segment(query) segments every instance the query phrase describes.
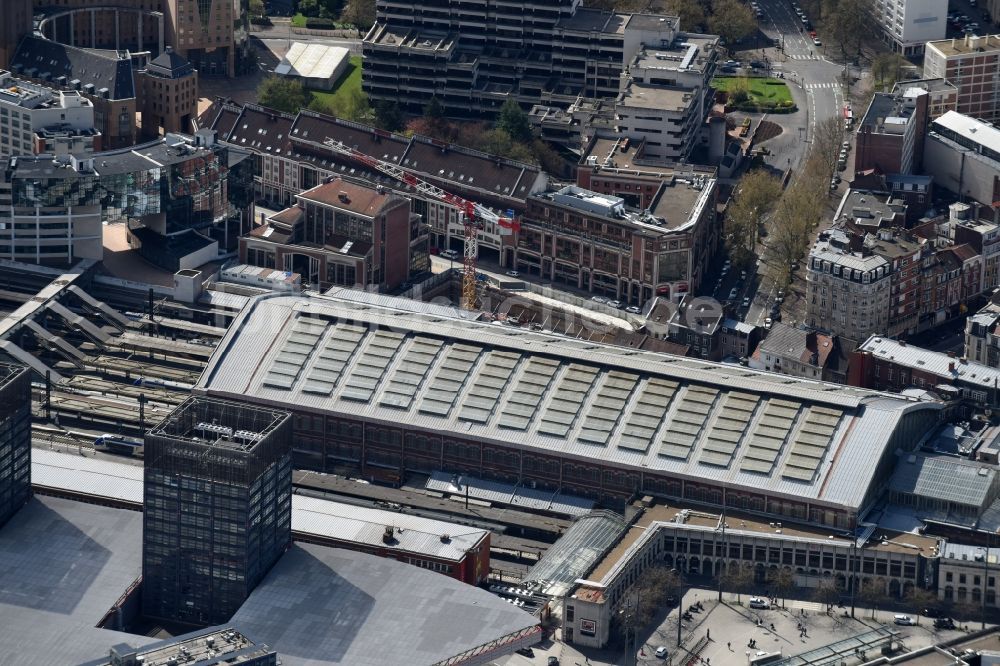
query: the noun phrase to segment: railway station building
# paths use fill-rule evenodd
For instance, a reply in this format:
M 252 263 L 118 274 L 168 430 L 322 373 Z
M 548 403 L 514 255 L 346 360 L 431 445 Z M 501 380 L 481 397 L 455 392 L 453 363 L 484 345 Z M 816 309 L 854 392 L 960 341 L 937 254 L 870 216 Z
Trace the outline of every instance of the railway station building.
M 398 483 L 412 472 L 443 471 L 517 483 L 594 498 L 616 508 L 639 494 L 674 499 L 709 507 L 728 507 L 768 518 L 849 530 L 880 495 L 896 463 L 897 451 L 913 450 L 938 422 L 942 407 L 935 402 L 578 340 L 469 320 L 475 315 L 434 305 L 353 292 L 350 299 L 316 295 L 258 297 L 243 310 L 220 343 L 195 390 L 213 398 L 247 400 L 262 407 L 287 408 L 293 412 L 293 460 L 297 467 Z

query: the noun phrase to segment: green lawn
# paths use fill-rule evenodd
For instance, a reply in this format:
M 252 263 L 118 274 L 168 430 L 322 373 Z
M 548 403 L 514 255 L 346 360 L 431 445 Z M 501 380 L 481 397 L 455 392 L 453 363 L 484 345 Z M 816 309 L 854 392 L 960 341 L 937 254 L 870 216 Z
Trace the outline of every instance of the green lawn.
M 300 14 L 295 14 L 291 19 L 291 23 L 292 27 L 305 28 L 307 19 L 304 15 Z
M 729 92 L 736 88 L 740 81 L 746 81 L 751 98 L 757 103 L 768 102 L 779 104 L 792 101 L 791 93 L 784 80 L 774 78 L 752 77 L 715 77 L 713 81 L 713 86 L 720 90 Z
M 362 84 L 362 56 L 351 56 L 349 65 L 347 70 L 335 84 L 332 91 L 309 90 L 313 99 L 331 109 L 335 99 L 340 98 L 346 98 L 350 91 L 355 89 L 360 91 Z

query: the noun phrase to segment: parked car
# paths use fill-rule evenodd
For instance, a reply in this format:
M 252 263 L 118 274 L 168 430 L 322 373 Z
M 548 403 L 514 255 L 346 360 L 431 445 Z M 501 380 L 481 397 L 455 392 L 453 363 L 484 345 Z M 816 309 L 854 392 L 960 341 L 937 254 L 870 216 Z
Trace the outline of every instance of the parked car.
M 773 320 L 771 317 L 767 317 L 764 321 L 764 326 L 767 330 L 771 328 L 773 324 Z
M 668 650 L 665 646 L 661 646 L 656 649 L 655 653 L 655 657 L 662 659 L 666 659 L 668 656 Z
M 896 625 L 901 625 L 908 626 L 915 625 L 916 622 L 911 616 L 903 614 L 895 614 L 893 620 Z
M 510 270 L 506 272 L 506 275 L 512 277 L 517 277 L 519 276 L 519 272 L 515 270 Z
M 639 314 L 641 313 L 641 309 L 637 306 L 629 306 L 625 308 L 626 312 L 634 314 Z
M 761 69 L 765 67 L 764 63 L 758 60 L 752 60 L 750 63 L 750 67 L 756 69 Z
M 620 309 L 621 309 L 623 305 L 621 301 L 617 300 L 611 300 L 609 301 L 608 301 L 607 305 L 613 308 Z
M 547 666 L 559 666 L 559 661 L 557 657 L 553 656 L 549 656 L 547 660 Z
M 534 657 L 534 653 L 531 647 L 525 647 L 524 648 L 520 648 L 516 650 L 517 654 L 527 657 L 532 658 Z
M 770 609 L 771 605 L 769 600 L 764 598 L 756 597 L 751 597 L 748 604 L 750 608 L 759 609 Z
M 742 308 L 746 309 L 750 307 L 751 301 L 752 300 L 748 297 L 744 297 L 742 301 Z
M 732 288 L 729 294 L 729 300 L 734 300 L 737 298 L 738 292 L 737 288 Z
M 822 46 L 822 42 L 821 41 L 818 37 L 814 37 L 813 40 L 814 45 L 817 46 Z
M 596 296 L 592 296 L 590 300 L 597 303 L 607 303 L 607 299 L 603 298 L 605 297 L 594 295 Z
M 936 629 L 954 629 L 955 625 L 954 621 L 950 618 L 945 617 L 935 619 L 933 624 Z
M 850 151 L 851 147 L 851 145 L 850 141 L 844 141 L 842 144 L 842 149 L 845 151 Z
M 440 256 L 441 256 L 447 259 L 454 259 L 458 257 L 458 252 L 454 250 L 450 249 L 440 251 Z

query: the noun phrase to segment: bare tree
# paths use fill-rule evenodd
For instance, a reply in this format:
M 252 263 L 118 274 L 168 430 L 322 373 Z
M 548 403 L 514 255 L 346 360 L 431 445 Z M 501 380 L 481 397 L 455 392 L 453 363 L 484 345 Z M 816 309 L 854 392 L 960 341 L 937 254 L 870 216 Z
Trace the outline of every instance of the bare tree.
M 787 595 L 795 590 L 796 584 L 795 577 L 791 570 L 783 568 L 770 570 L 768 578 L 770 587 L 782 600 L 782 607 L 784 605 Z
M 827 118 L 817 123 L 813 134 L 810 155 L 810 160 L 818 160 L 818 164 L 823 166 L 822 174 L 828 181 L 833 175 L 837 167 L 844 134 L 839 115 L 835 115 Z
M 743 4 L 737 0 L 713 0 L 711 7 L 711 14 L 708 19 L 708 27 L 714 33 L 719 35 L 729 47 L 752 33 L 757 27 L 755 16 L 748 5 Z
M 832 606 L 840 597 L 841 591 L 835 579 L 828 577 L 822 577 L 814 590 L 813 595 L 817 602 L 827 605 L 827 612 Z
M 929 590 L 914 586 L 909 590 L 905 596 L 908 606 L 915 608 L 917 613 L 922 613 L 927 609 L 937 609 L 942 605 L 936 594 Z
M 874 620 L 875 613 L 879 606 L 883 607 L 887 604 L 888 598 L 885 579 L 880 578 L 863 579 L 860 584 L 859 597 L 862 603 L 871 608 L 871 616 Z
M 752 589 L 754 582 L 754 574 L 752 568 L 742 566 L 738 563 L 731 563 L 720 576 L 720 582 L 723 589 L 729 590 L 737 593 L 737 601 L 741 604 L 741 595 L 748 592 Z
M 739 266 L 746 267 L 756 253 L 756 243 L 760 226 L 776 205 L 781 195 L 781 183 L 777 178 L 761 170 L 755 170 L 747 174 L 742 180 L 733 202 L 727 210 L 725 228 L 726 239 L 733 261 Z

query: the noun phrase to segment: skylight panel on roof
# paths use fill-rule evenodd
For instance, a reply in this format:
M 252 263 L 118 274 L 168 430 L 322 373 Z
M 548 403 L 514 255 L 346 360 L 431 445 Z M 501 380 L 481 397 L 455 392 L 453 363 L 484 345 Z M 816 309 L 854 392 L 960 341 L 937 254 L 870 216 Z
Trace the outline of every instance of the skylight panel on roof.
M 684 391 L 674 415 L 661 441 L 659 455 L 687 460 L 697 438 L 700 434 L 719 394 L 718 390 L 697 386 L 687 386 Z

